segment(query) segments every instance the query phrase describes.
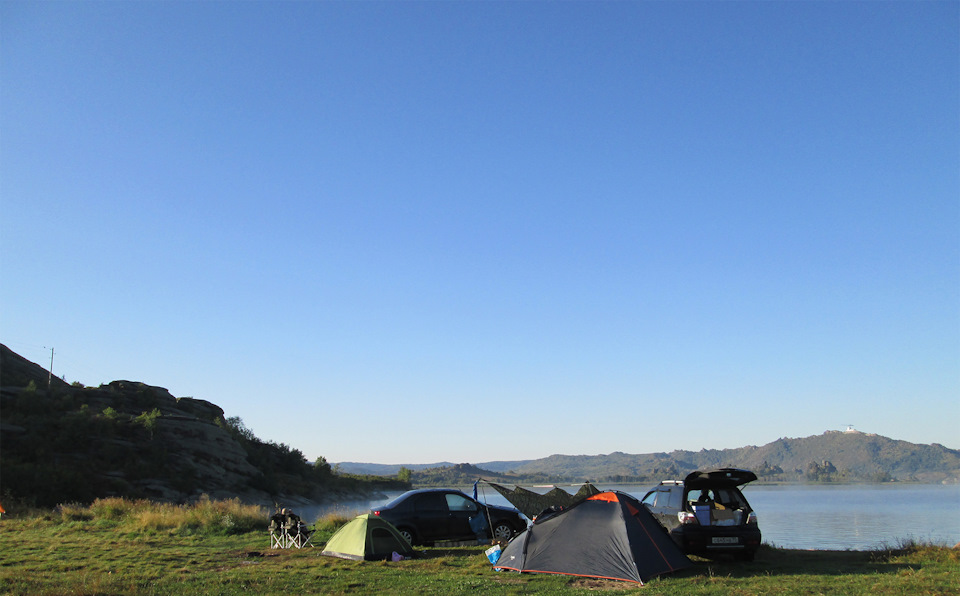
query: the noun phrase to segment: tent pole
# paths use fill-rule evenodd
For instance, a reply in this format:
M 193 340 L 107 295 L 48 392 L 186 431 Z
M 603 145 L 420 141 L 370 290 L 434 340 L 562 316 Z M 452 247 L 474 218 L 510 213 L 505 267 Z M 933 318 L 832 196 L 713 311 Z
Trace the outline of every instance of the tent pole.
M 485 516 L 487 521 L 490 532 L 491 542 L 494 538 L 493 533 L 492 520 L 490 515 L 489 510 L 486 506 L 486 500 L 485 489 L 482 488 L 481 482 L 486 482 L 480 477 L 477 482 L 478 486 L 480 490 L 483 495 L 483 499 Z

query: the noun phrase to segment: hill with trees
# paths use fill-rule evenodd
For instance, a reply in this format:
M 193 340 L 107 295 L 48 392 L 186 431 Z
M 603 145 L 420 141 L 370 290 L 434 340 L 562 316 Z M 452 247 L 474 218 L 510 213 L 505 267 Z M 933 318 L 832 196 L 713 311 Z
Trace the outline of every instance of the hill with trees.
M 478 478 L 499 482 L 532 483 L 548 482 L 575 483 L 586 481 L 611 483 L 656 482 L 665 479 L 681 479 L 691 471 L 715 467 L 737 467 L 753 470 L 762 481 L 779 482 L 960 482 L 960 451 L 937 444 L 927 445 L 917 444 L 853 430 L 843 431 L 828 431 L 823 434 L 801 438 L 782 438 L 762 446 L 750 446 L 722 450 L 678 451 L 643 454 L 614 453 L 602 455 L 555 455 L 535 460 L 505 461 L 409 467 L 411 481 L 418 486 L 472 482 Z M 373 464 L 358 464 L 359 469 L 374 470 Z M 354 470 L 350 465 L 337 464 L 344 470 Z M 389 466 L 385 469 L 396 470 L 402 466 Z
M 544 474 L 574 481 L 587 480 L 614 482 L 653 481 L 682 477 L 693 470 L 715 467 L 739 467 L 755 471 L 761 480 L 787 482 L 875 482 L 898 481 L 929 482 L 957 482 L 960 477 L 960 451 L 937 444 L 922 445 L 853 430 L 845 431 L 828 431 L 823 434 L 801 438 L 782 438 L 762 446 L 749 446 L 724 450 L 677 451 L 635 455 L 617 452 L 607 455 L 555 455 L 516 466 L 511 472 L 519 475 Z
M 116 381 L 93 388 L 64 382 L 0 344 L 0 490 L 5 504 L 15 501 L 40 507 L 72 502 L 87 503 L 99 497 L 118 496 L 177 502 L 191 501 L 203 494 L 216 498 L 234 498 L 262 504 L 324 501 L 407 488 L 411 485 L 398 479 L 337 473 L 323 457 L 309 463 L 299 449 L 259 439 L 236 417 L 226 417 L 221 408 L 205 400 L 172 396 L 166 389 L 128 381 Z

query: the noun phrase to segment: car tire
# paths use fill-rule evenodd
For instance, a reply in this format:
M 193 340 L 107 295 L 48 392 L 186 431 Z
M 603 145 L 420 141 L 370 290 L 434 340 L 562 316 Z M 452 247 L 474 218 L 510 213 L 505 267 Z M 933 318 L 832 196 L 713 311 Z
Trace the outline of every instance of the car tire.
M 514 531 L 513 527 L 508 522 L 498 522 L 493 529 L 493 539 L 497 541 L 508 541 L 513 537 Z
M 414 545 L 415 537 L 413 531 L 406 527 L 402 527 L 397 529 L 400 534 L 410 545 Z

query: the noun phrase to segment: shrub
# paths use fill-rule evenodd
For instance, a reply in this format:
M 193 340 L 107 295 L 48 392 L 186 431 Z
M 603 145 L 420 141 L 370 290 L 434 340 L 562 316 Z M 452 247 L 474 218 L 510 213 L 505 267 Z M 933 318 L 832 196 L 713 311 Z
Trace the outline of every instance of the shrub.
M 93 517 L 110 520 L 121 520 L 130 515 L 133 511 L 148 507 L 149 503 L 145 501 L 132 501 L 118 497 L 96 499 L 89 507 Z
M 328 531 L 332 533 L 339 529 L 354 518 L 354 515 L 341 512 L 332 512 L 324 515 L 318 519 L 314 525 L 315 530 L 323 532 Z
M 62 521 L 88 521 L 93 519 L 94 515 L 89 507 L 74 503 L 68 504 L 61 504 L 58 508 Z
M 36 517 L 64 522 L 113 522 L 131 531 L 151 532 L 162 531 L 191 534 L 239 534 L 255 531 L 262 531 L 267 527 L 268 515 L 265 509 L 256 505 L 242 504 L 239 499 L 221 500 L 212 500 L 204 494 L 196 503 L 180 505 L 139 500 L 134 501 L 118 497 L 97 499 L 89 506 L 72 503 L 59 505 L 51 519 L 49 511 Z
M 137 527 L 142 530 L 167 530 L 186 533 L 203 532 L 218 534 L 237 534 L 264 529 L 267 525 L 267 514 L 261 506 L 243 504 L 237 499 L 214 501 L 204 494 L 199 501 L 190 505 L 157 504 L 139 511 L 134 516 Z
M 157 425 L 157 420 L 161 417 L 161 413 L 158 408 L 154 408 L 150 413 L 145 411 L 135 418 L 134 417 L 134 422 L 141 424 L 149 433 L 152 438 Z

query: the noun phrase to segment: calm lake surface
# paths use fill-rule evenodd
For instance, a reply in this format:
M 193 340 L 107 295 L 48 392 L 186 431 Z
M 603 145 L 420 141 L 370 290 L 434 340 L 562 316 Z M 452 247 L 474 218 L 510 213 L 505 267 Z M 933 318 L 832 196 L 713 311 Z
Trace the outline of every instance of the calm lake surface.
M 951 546 L 960 542 L 960 485 L 889 484 L 885 485 L 747 485 L 742 491 L 758 515 L 764 542 L 783 548 L 826 550 L 866 550 L 899 545 L 902 541 L 909 540 Z M 312 524 L 320 516 L 332 511 L 348 514 L 364 513 L 396 497 L 400 492 L 388 494 L 386 499 L 347 502 L 321 508 L 302 508 L 301 516 Z M 598 485 L 601 489 L 622 491 L 641 499 L 650 487 L 634 485 Z M 480 484 L 480 500 L 493 504 L 511 506 L 502 496 L 490 487 Z M 472 494 L 473 486 L 460 488 L 467 494 Z
M 950 546 L 960 542 L 960 485 L 889 485 L 748 486 L 742 491 L 757 513 L 765 542 L 787 548 L 835 550 L 865 550 L 887 546 L 896 546 L 906 539 Z

